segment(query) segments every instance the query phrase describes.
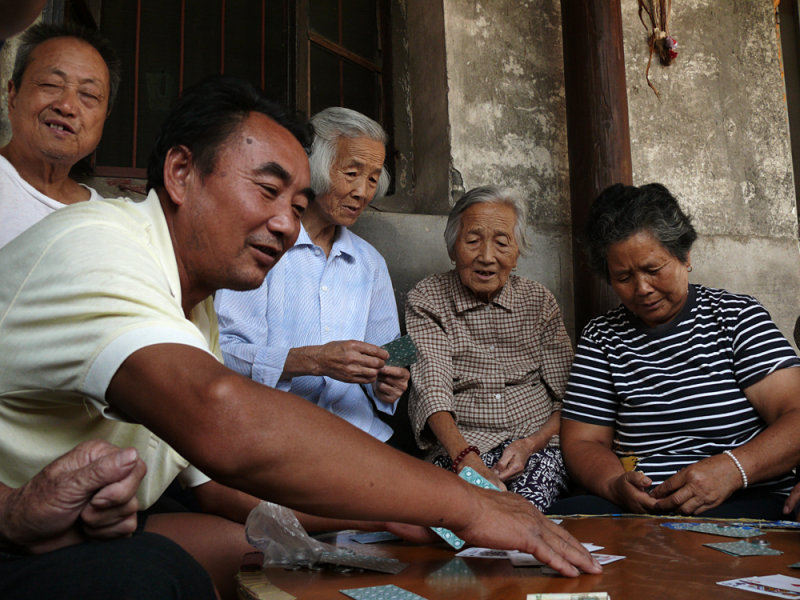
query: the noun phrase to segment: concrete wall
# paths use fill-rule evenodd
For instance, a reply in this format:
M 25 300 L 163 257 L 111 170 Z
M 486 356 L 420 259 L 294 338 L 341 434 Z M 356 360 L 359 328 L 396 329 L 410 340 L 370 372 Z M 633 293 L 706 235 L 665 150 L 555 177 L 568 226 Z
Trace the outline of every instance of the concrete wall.
M 439 98 L 429 98 L 438 91 L 429 89 L 430 76 L 415 78 L 412 73 L 408 93 L 423 109 L 416 111 L 412 126 L 428 136 L 432 130 L 449 141 L 449 155 L 444 162 L 441 156 L 430 157 L 451 170 L 449 201 L 417 199 L 417 214 L 420 204 L 434 205 L 441 214 L 466 190 L 479 185 L 493 184 L 517 188 L 530 200 L 528 230 L 533 245 L 529 256 L 521 258 L 516 272 L 545 284 L 554 294 L 560 304 L 569 332 L 574 330 L 568 170 L 560 13 L 560 0 L 493 0 L 489 3 L 472 0 L 444 0 L 444 61 L 446 69 L 445 126 L 434 123 L 424 109 L 434 102 L 437 120 L 441 118 Z M 407 290 L 426 275 L 451 268 L 442 237 L 445 221 L 444 216 L 366 212 L 354 229 L 380 249 L 389 263 L 399 304 L 402 308 Z M 412 69 L 422 62 L 426 71 L 437 73 L 430 61 L 442 60 L 438 43 L 433 47 L 429 36 L 438 34 L 439 15 L 427 0 L 409 0 L 409 59 Z M 426 162 L 427 142 L 415 145 L 415 161 Z M 426 193 L 415 187 L 416 194 Z
M 800 257 L 797 235 L 798 228 L 788 124 L 774 11 L 772 0 L 697 0 L 673 3 L 670 31 L 678 42 L 679 57 L 671 67 L 662 67 L 655 59 L 649 77 L 661 94 L 660 101 L 646 84 L 645 75 L 648 54 L 645 30 L 639 20 L 636 2 L 622 2 L 634 184 L 659 181 L 671 189 L 694 218 L 700 238 L 694 250 L 692 281 L 754 295 L 765 304 L 783 332 L 791 339 L 794 322 L 800 312 Z

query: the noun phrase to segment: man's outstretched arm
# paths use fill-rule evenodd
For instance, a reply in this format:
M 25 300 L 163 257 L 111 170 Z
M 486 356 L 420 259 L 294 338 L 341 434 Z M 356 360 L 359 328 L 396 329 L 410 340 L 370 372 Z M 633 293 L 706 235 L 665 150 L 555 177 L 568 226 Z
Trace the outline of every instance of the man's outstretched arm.
M 312 514 L 337 518 L 395 521 L 428 526 L 445 526 L 472 544 L 529 552 L 566 575 L 578 575 L 578 571 L 599 572 L 600 568 L 579 543 L 517 495 L 482 490 L 445 471 L 388 447 L 325 411 L 297 397 L 260 385 L 231 371 L 202 350 L 178 344 L 158 344 L 136 351 L 124 362 L 111 381 L 106 396 L 111 405 L 145 425 L 215 480 L 253 495 Z

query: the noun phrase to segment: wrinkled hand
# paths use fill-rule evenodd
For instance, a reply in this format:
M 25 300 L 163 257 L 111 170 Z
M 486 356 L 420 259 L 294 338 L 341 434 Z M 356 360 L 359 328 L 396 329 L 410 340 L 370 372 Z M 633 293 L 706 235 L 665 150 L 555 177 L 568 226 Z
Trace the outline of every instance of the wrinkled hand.
M 318 347 L 314 357 L 317 367 L 313 374 L 330 377 L 348 383 L 371 383 L 377 380 L 379 372 L 384 366 L 385 361 L 390 356 L 387 351 L 374 345 L 354 340 L 330 342 Z
M 531 455 L 542 448 L 536 448 L 533 441 L 529 438 L 524 438 L 514 441 L 506 447 L 497 463 L 492 467 L 492 471 L 503 481 L 507 481 L 523 472 Z
M 726 455 L 715 455 L 697 462 L 683 469 L 652 490 L 651 494 L 656 500 L 656 510 L 686 514 L 699 514 L 720 504 L 742 485 L 741 476 L 735 464 Z
M 656 500 L 648 493 L 648 489 L 652 484 L 652 480 L 641 472 L 635 471 L 630 471 L 624 473 L 616 478 L 611 484 L 611 500 L 634 513 L 653 513 L 656 509 Z
M 373 385 L 373 389 L 378 399 L 386 403 L 393 403 L 398 400 L 407 388 L 410 376 L 409 371 L 405 368 L 393 366 L 385 366 L 379 370 L 377 378 Z
M 147 469 L 134 448 L 120 449 L 100 439 L 82 443 L 66 454 L 52 462 L 26 484 L 10 493 L 4 503 L 2 519 L 2 538 L 34 554 L 47 552 L 83 541 L 87 538 L 114 538 L 130 535 L 135 530 L 138 505 L 135 493 Z
M 492 469 L 488 468 L 478 455 L 473 452 L 469 452 L 459 465 L 459 472 L 465 466 L 469 466 L 480 475 L 496 486 L 502 491 L 508 490 L 503 482 Z
M 533 554 L 536 558 L 564 575 L 572 577 L 579 575 L 579 570 L 589 573 L 601 573 L 602 568 L 586 549 L 563 528 L 553 523 L 521 496 L 511 493 L 502 493 L 472 486 L 472 492 L 477 501 L 476 508 L 470 511 L 467 527 L 453 529 L 454 533 L 466 541 L 477 546 L 520 551 Z
M 793 488 L 790 493 L 785 502 L 783 508 L 783 513 L 788 515 L 794 511 L 797 507 L 798 502 L 800 499 L 800 483 L 797 483 Z M 797 518 L 797 515 L 794 516 Z

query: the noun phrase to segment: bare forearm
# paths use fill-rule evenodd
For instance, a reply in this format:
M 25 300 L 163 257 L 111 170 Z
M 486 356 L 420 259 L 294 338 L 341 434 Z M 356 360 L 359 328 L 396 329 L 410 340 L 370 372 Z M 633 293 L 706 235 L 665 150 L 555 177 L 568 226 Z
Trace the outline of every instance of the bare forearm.
M 204 512 L 221 516 L 238 523 L 245 523 L 250 511 L 261 502 L 258 498 L 214 481 L 210 481 L 204 484 L 192 488 L 199 506 Z
M 451 413 L 445 411 L 441 411 L 433 414 L 428 418 L 427 423 L 434 435 L 446 450 L 451 459 L 455 459 L 468 445 L 465 439 L 459 430 Z
M 781 417 L 750 442 L 738 448 L 732 449 L 732 452 L 742 466 L 748 478 L 748 484 L 769 479 L 786 473 L 800 463 L 800 445 L 797 441 L 797 431 L 800 431 L 800 411 L 791 411 Z
M 540 429 L 526 438 L 530 447 L 530 453 L 532 454 L 547 446 L 552 438 L 560 433 L 560 411 L 555 411 L 548 419 Z
M 619 459 L 611 450 L 600 443 L 585 441 L 572 441 L 565 444 L 562 439 L 562 451 L 567 469 L 575 483 L 584 488 L 591 493 L 614 501 L 611 483 L 625 472 Z
M 257 497 L 312 514 L 349 519 L 392 520 L 428 525 L 442 523 L 455 528 L 468 522 L 472 499 L 464 483 L 453 475 L 385 446 L 342 420 L 300 398 L 257 384 L 224 368 L 204 353 L 175 344 L 146 347 L 128 358 L 112 380 L 107 395 L 111 403 L 148 427 L 214 480 Z M 151 398 L 169 398 L 169 402 L 151 402 Z

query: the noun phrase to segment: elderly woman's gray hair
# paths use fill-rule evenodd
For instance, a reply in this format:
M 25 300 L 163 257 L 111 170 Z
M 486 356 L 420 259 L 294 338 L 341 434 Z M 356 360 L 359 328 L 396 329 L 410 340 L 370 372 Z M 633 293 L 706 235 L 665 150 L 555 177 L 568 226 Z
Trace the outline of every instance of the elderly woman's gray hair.
M 681 262 L 685 262 L 697 235 L 691 223 L 691 217 L 683 212 L 674 197 L 663 184 L 653 183 L 637 187 L 617 183 L 607 188 L 596 198 L 590 209 L 584 235 L 584 244 L 589 260 L 590 267 L 600 276 L 609 279 L 607 259 L 609 249 L 612 244 L 622 241 L 639 232 L 646 231 L 653 235 L 665 249 Z
M 510 206 L 514 209 L 516 217 L 514 229 L 514 234 L 516 242 L 521 254 L 526 254 L 529 244 L 526 233 L 527 215 L 527 204 L 515 189 L 493 186 L 480 186 L 472 189 L 459 199 L 450 211 L 444 233 L 447 250 L 450 256 L 454 255 L 456 242 L 460 232 L 462 215 L 465 210 L 474 204 L 487 203 L 505 204 Z
M 329 107 L 319 112 L 309 120 L 315 132 L 309 158 L 311 187 L 318 196 L 331 190 L 330 170 L 336 157 L 338 139 L 343 137 L 350 138 L 364 137 L 381 143 L 385 146 L 389 138 L 380 124 L 359 112 L 341 107 Z M 389 186 L 390 176 L 384 165 L 377 184 L 374 199 L 384 196 Z

